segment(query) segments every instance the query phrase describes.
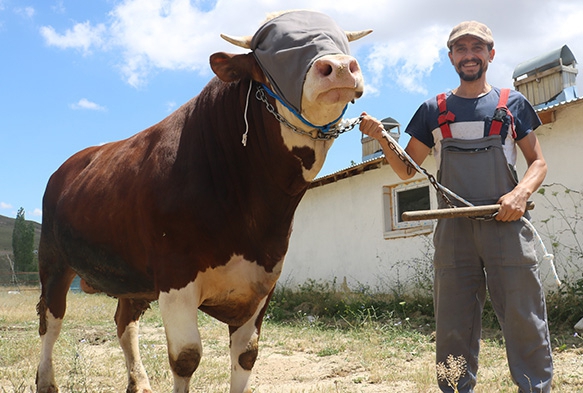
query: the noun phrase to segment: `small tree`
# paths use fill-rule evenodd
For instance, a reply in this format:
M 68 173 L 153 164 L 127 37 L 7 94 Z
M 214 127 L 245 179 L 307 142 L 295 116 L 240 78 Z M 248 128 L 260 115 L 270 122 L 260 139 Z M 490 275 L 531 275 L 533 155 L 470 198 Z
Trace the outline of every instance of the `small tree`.
M 17 271 L 25 272 L 36 271 L 37 269 L 34 256 L 34 227 L 32 223 L 25 220 L 25 213 L 23 208 L 21 207 L 17 213 L 13 231 L 12 242 L 13 253 L 15 259 L 14 264 Z

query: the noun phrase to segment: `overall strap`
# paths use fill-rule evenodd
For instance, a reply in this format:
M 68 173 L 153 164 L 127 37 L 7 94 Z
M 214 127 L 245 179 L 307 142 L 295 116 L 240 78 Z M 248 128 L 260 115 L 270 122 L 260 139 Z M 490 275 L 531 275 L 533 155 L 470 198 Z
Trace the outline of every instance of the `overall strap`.
M 438 122 L 443 138 L 451 138 L 452 136 L 451 130 L 449 124 L 455 121 L 455 115 L 451 112 L 447 111 L 446 104 L 446 97 L 445 93 L 440 93 L 437 97 L 438 108 L 440 112 L 438 118 Z
M 492 120 L 489 135 L 499 135 L 501 130 L 502 125 L 506 116 L 509 116 L 511 123 L 510 123 L 513 139 L 517 136 L 514 127 L 514 120 L 512 115 L 510 111 L 507 106 L 508 98 L 510 93 L 510 89 L 506 88 L 500 89 L 500 96 L 499 101 Z

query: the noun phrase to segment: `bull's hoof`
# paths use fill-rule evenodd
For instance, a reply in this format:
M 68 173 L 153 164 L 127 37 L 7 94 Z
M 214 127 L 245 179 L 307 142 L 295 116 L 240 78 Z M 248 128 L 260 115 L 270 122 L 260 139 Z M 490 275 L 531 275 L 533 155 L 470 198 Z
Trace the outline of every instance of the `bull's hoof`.
M 146 379 L 146 383 L 139 383 L 133 382 L 131 381 L 128 385 L 126 391 L 126 393 L 154 393 L 151 389 L 150 385 L 148 384 Z
M 50 385 L 50 386 L 41 387 L 37 387 L 37 393 L 58 393 L 59 391 L 58 387 L 54 385 Z
M 36 393 L 59 393 L 59 388 L 53 383 L 48 384 L 50 385 L 39 386 L 39 380 L 38 371 L 37 373 L 35 382 L 36 386 Z

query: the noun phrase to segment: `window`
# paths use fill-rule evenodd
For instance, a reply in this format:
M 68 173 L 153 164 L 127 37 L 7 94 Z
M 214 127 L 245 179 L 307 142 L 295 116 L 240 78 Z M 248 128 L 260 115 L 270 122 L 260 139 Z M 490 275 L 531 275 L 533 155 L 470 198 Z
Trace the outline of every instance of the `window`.
M 433 220 L 417 221 L 403 221 L 401 217 L 403 212 L 409 211 L 426 210 L 431 209 L 430 184 L 426 181 L 417 181 L 409 183 L 383 187 L 384 213 L 384 228 L 385 238 L 398 237 L 413 235 L 430 232 L 433 227 Z

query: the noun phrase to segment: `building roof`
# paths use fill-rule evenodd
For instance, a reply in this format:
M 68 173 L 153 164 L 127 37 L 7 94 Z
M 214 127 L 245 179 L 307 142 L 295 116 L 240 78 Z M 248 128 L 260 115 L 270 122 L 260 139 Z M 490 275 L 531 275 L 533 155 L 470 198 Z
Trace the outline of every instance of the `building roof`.
M 311 183 L 309 188 L 313 188 L 336 182 L 339 180 L 351 177 L 365 172 L 374 169 L 379 168 L 383 165 L 384 159 L 384 155 L 370 159 L 358 164 L 353 165 L 349 167 L 321 177 L 314 179 Z
M 533 75 L 560 65 L 571 65 L 576 63 L 576 60 L 573 54 L 566 44 L 561 47 L 540 56 L 533 58 L 518 65 L 515 69 L 512 78 L 515 80 L 520 77 Z
M 554 121 L 554 115 L 557 109 L 561 108 L 565 108 L 573 105 L 578 104 L 583 102 L 583 97 L 578 97 L 568 101 L 564 101 L 547 106 L 536 110 L 537 113 L 543 124 L 547 124 Z

